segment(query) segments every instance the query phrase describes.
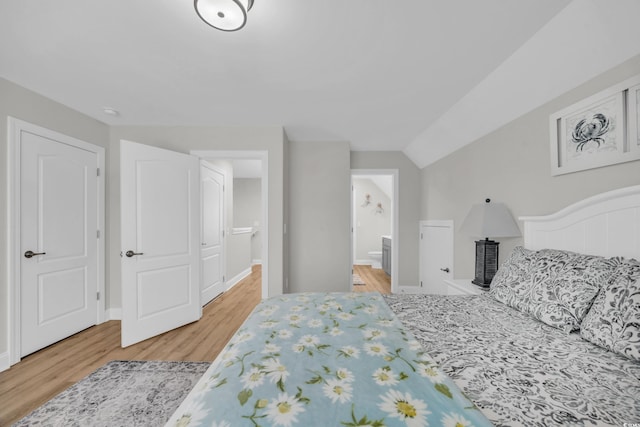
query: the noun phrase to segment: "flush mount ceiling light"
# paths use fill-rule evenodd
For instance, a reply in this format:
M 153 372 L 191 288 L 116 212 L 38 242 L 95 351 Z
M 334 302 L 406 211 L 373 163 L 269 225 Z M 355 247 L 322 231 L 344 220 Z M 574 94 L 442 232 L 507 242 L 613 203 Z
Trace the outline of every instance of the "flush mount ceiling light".
M 194 0 L 194 6 L 197 13 L 204 22 L 213 27 L 223 31 L 235 31 L 240 29 L 245 25 L 247 18 L 247 13 L 251 8 L 253 4 L 253 0 Z

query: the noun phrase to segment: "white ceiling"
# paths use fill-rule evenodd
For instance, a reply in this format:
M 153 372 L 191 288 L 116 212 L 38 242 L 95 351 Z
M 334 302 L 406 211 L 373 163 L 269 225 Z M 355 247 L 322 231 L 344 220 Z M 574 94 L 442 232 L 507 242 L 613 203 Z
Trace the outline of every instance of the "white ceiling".
M 558 15 L 570 0 L 256 0 L 245 28 L 233 33 L 218 32 L 198 19 L 191 0 L 57 0 L 1 0 L 0 5 L 0 76 L 111 125 L 283 125 L 291 141 L 348 140 L 353 150 L 404 150 L 420 167 L 429 162 L 434 127 L 438 130 L 455 109 L 497 72 Z M 575 0 L 570 6 L 596 3 L 638 5 L 639 1 Z M 105 105 L 121 112 L 117 118 L 103 114 Z

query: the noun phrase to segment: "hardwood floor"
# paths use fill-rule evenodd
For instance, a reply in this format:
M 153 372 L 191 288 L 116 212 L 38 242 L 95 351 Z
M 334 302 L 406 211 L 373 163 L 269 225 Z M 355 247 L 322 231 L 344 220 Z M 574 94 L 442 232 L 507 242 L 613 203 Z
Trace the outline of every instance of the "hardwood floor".
M 354 292 L 372 292 L 376 291 L 385 294 L 391 294 L 391 278 L 381 269 L 372 269 L 370 265 L 353 265 L 354 273 L 359 275 L 365 283 L 364 285 L 353 286 Z
M 28 356 L 8 370 L 0 373 L 0 426 L 7 426 L 20 419 L 56 395 L 108 362 L 114 360 L 213 361 L 234 333 L 261 299 L 261 266 L 254 266 L 252 274 L 203 308 L 203 317 L 198 321 L 124 349 L 120 347 L 120 321 L 111 321 L 95 326 Z

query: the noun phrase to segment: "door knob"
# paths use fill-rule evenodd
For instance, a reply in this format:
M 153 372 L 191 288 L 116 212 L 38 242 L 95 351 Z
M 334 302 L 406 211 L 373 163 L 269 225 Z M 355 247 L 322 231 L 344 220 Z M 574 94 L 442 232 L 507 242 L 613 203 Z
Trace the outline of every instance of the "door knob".
M 143 253 L 137 253 L 131 250 L 130 250 L 125 253 L 125 255 L 128 257 L 133 257 L 135 255 L 143 255 Z
M 450 272 L 450 269 L 448 268 L 440 268 L 441 271 L 448 273 Z
M 34 256 L 41 255 L 45 255 L 46 253 L 47 252 L 37 253 L 32 252 L 34 251 L 29 250 L 25 252 L 24 255 L 27 258 L 31 258 Z

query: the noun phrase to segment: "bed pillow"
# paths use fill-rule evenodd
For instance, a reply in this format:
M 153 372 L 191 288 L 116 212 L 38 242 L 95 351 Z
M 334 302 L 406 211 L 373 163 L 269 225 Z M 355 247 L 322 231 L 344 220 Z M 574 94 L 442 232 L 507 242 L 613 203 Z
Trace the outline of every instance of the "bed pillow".
M 622 355 L 630 359 L 640 361 L 640 261 L 632 260 L 622 260 L 609 284 L 600 292 L 582 323 L 580 333 L 583 338 L 595 344 Z
M 536 252 L 517 245 L 513 250 L 508 258 L 501 264 L 492 281 L 490 287 L 489 295 L 501 302 L 520 311 L 524 310 L 527 300 L 527 296 L 530 291 L 532 286 L 531 277 L 531 271 L 536 259 Z
M 531 290 L 526 298 L 524 310 L 544 323 L 568 332 L 579 329 L 580 324 L 590 308 L 600 289 L 604 288 L 615 271 L 617 263 L 613 260 L 597 256 L 585 255 L 567 251 L 544 249 L 537 252 L 536 261 L 533 267 L 531 276 L 532 282 Z

